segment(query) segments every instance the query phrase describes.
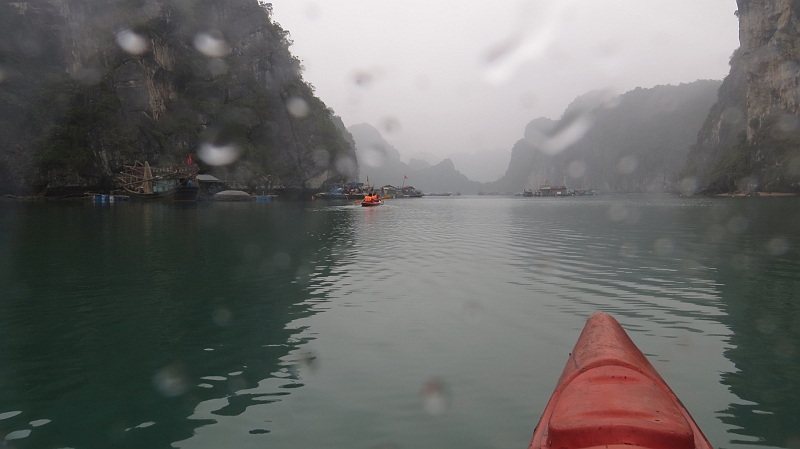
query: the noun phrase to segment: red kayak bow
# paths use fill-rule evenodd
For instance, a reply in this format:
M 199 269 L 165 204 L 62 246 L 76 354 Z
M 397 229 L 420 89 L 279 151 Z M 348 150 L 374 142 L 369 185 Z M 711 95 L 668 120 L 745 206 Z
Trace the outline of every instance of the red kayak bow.
M 529 449 L 576 449 L 580 448 L 653 449 L 712 449 L 710 444 L 680 401 L 615 319 L 608 314 L 597 312 L 589 318 L 572 352 L 553 393 L 535 430 Z

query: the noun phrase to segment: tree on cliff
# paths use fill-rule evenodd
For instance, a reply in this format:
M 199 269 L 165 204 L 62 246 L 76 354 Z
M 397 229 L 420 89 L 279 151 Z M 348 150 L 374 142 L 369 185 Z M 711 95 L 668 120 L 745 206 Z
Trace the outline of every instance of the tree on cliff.
M 56 9 L 48 3 L 22 2 L 17 6 L 1 5 L 0 48 L 0 87 L 0 129 L 14 131 L 2 133 L 3 152 L 0 156 L 0 188 L 5 191 L 42 190 L 53 192 L 111 187 L 122 165 L 138 160 L 158 164 L 183 161 L 194 152 L 203 167 L 244 181 L 269 177 L 289 187 L 316 189 L 324 183 L 353 179 L 357 169 L 354 150 L 332 111 L 314 95 L 313 88 L 302 79 L 300 61 L 289 52 L 289 33 L 271 19 L 271 5 L 251 0 L 146 1 L 142 0 L 64 0 L 65 8 Z M 230 151 L 223 167 L 218 159 L 204 157 L 205 149 L 213 152 Z

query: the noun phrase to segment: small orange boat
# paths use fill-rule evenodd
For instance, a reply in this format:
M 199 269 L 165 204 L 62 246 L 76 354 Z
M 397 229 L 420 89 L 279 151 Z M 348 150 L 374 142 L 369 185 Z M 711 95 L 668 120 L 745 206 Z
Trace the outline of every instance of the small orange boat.
M 711 449 L 712 447 L 684 406 L 615 319 L 608 314 L 597 312 L 589 318 L 572 352 L 535 430 L 528 449 L 575 449 L 582 448 L 601 449 Z
M 362 201 L 361 204 L 362 207 L 370 207 L 379 206 L 385 203 L 382 199 L 377 201 Z

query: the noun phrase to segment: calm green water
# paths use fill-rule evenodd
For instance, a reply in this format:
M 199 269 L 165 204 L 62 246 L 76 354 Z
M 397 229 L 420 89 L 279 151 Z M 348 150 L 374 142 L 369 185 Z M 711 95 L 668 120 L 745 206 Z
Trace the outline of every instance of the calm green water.
M 320 203 L 170 204 L 0 203 L 0 445 L 17 448 L 406 448 L 524 448 L 587 317 L 596 309 L 613 313 L 675 391 L 716 447 L 770 446 L 800 448 L 800 201 L 796 198 L 684 199 L 666 196 L 609 196 L 581 199 L 461 197 L 394 200 L 377 209 Z

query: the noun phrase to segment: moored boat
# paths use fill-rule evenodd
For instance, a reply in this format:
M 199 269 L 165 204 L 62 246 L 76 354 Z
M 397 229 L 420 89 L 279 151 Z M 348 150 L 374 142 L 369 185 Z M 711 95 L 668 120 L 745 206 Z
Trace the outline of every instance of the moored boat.
M 712 449 L 710 444 L 681 402 L 614 318 L 607 314 L 597 312 L 589 318 L 572 352 L 535 430 L 528 449 L 576 449 L 580 448 L 657 449 Z

